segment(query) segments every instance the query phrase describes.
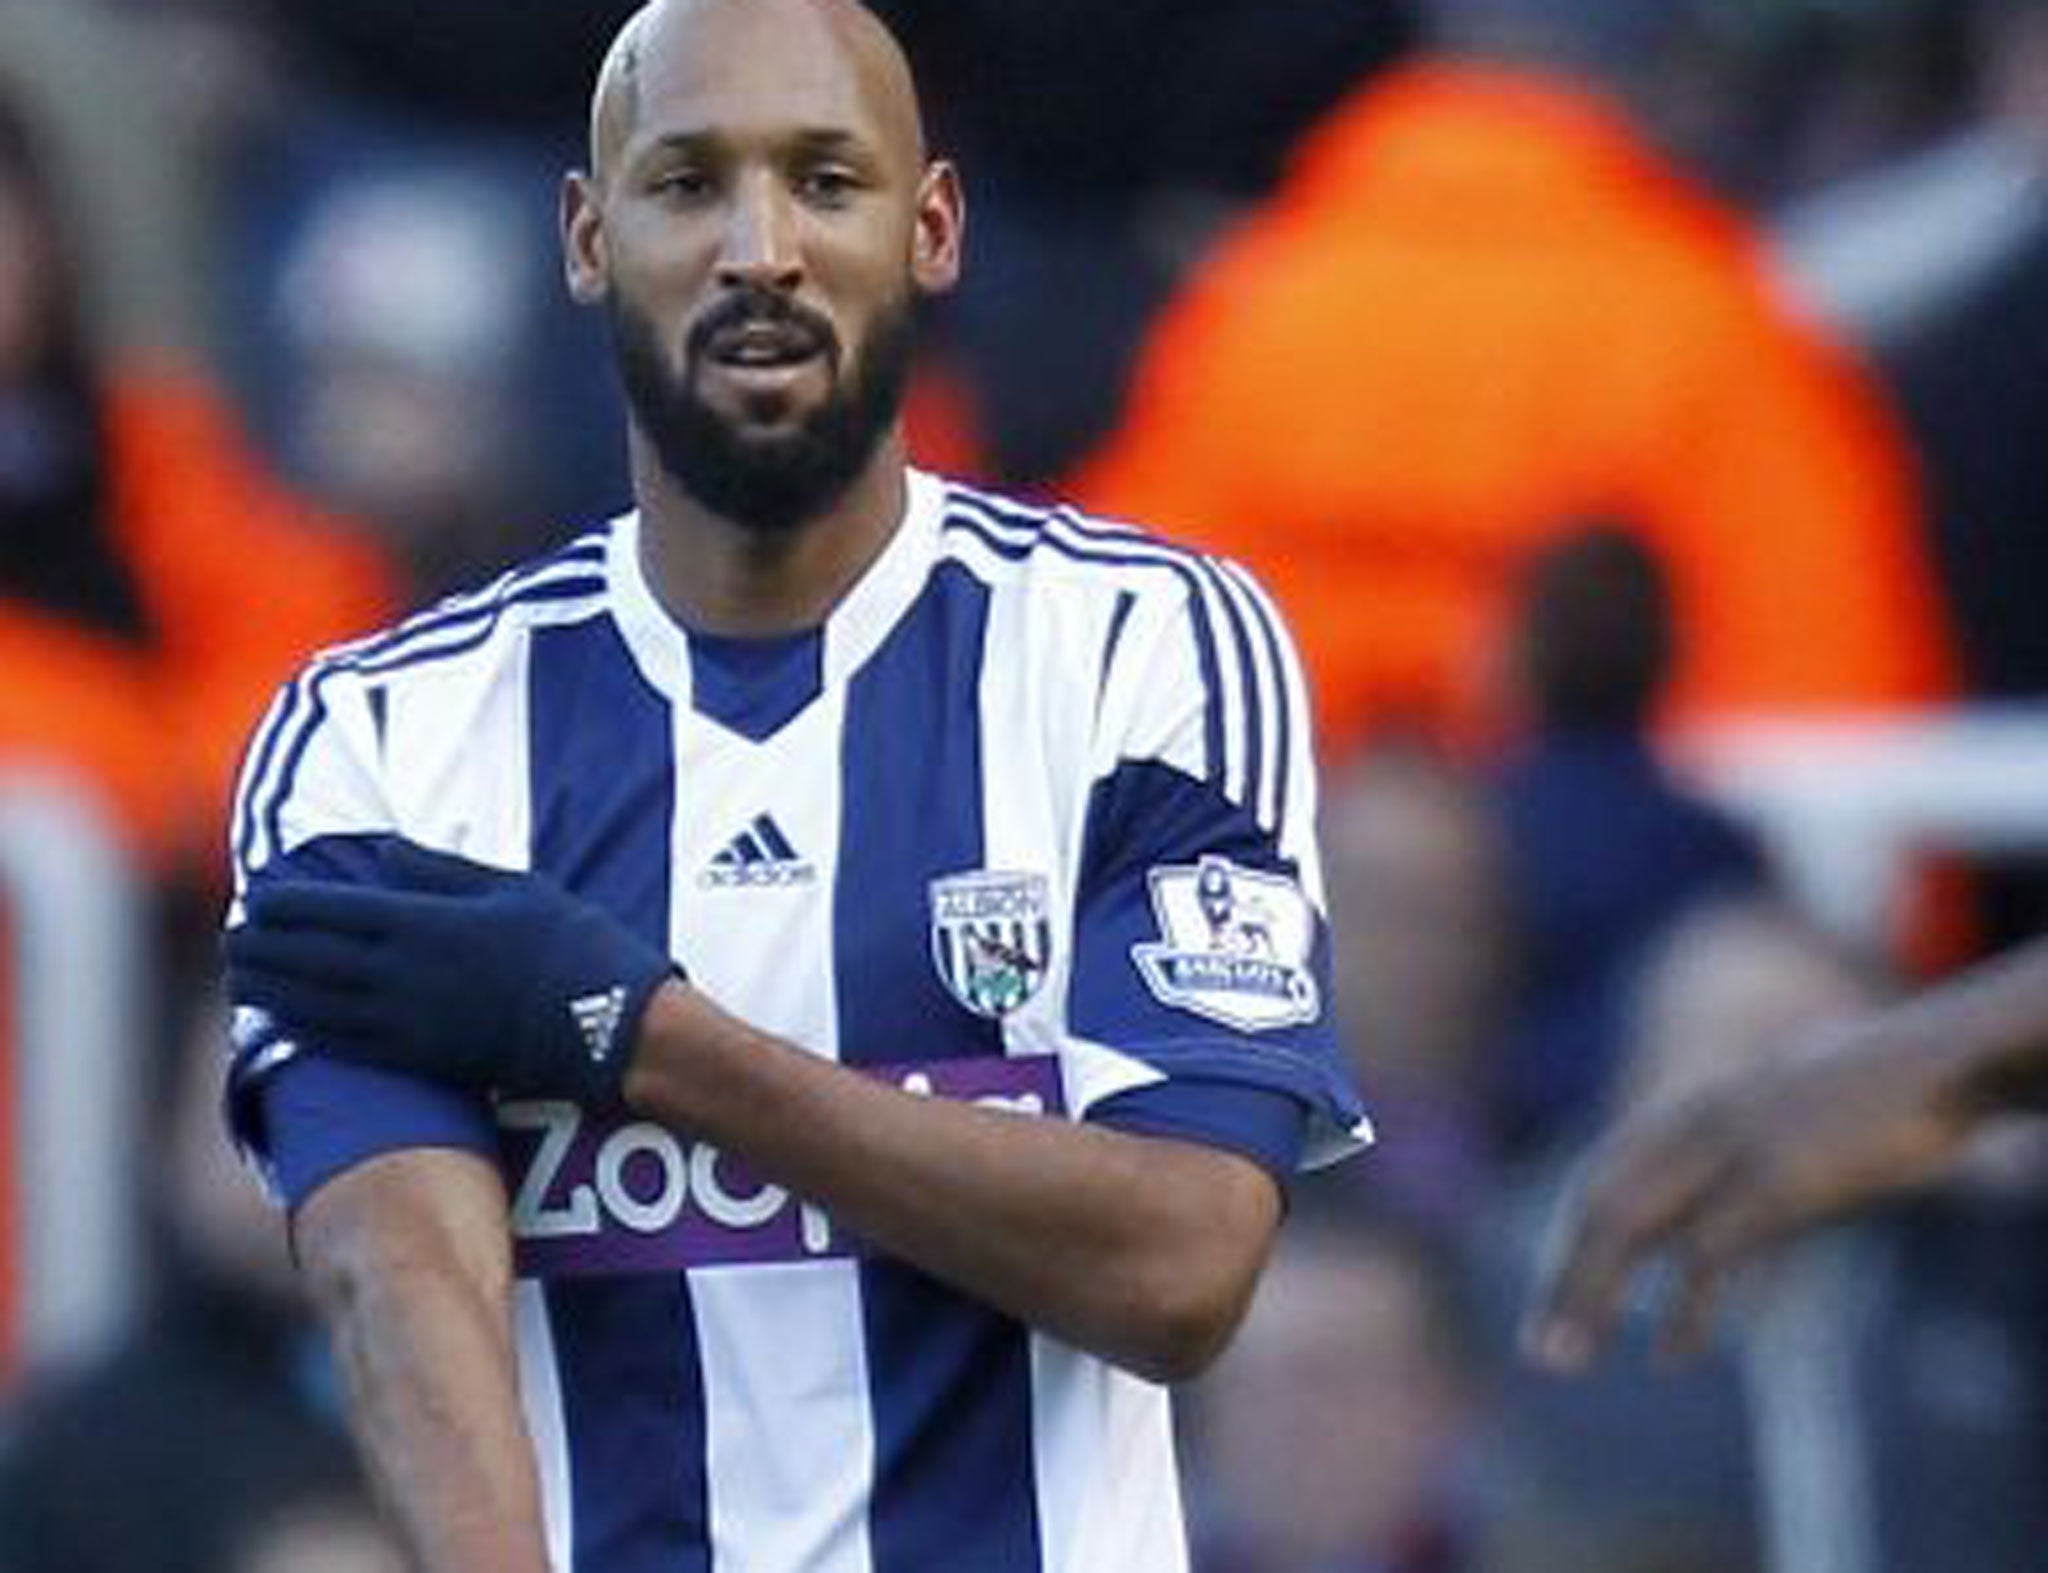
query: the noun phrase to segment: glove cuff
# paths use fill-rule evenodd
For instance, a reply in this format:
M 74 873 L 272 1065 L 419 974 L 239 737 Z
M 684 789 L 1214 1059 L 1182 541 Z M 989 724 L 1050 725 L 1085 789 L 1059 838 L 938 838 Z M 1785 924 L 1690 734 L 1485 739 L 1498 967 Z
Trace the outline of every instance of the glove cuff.
M 638 1047 L 646 1013 L 657 990 L 671 978 L 687 982 L 687 974 L 675 962 L 666 960 L 657 968 L 650 968 L 638 978 L 577 997 L 567 1006 L 581 1041 L 576 1059 L 576 1100 L 587 1108 L 614 1111 L 624 1107 L 623 1085 Z

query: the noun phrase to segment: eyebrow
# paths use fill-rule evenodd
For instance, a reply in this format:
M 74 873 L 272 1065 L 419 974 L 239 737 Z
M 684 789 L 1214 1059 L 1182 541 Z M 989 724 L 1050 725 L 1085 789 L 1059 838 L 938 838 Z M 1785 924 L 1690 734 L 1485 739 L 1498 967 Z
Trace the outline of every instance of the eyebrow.
M 730 140 L 725 133 L 706 128 L 667 131 L 654 137 L 637 153 L 638 158 L 652 156 L 665 152 L 698 153 L 716 149 Z M 860 153 L 872 151 L 872 141 L 844 128 L 821 127 L 801 129 L 789 139 L 801 151 L 818 153 Z

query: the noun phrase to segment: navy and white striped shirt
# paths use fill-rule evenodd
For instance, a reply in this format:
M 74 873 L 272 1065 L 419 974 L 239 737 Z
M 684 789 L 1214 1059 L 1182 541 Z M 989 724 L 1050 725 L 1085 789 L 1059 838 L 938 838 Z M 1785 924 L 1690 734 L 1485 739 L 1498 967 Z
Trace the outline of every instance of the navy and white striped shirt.
M 1066 511 L 1031 509 L 913 472 L 907 513 L 891 543 L 816 632 L 772 641 L 689 636 L 666 617 L 643 578 L 634 516 L 381 635 L 318 657 L 283 691 L 251 742 L 233 828 L 238 887 L 291 874 L 374 880 L 379 839 L 399 835 L 502 867 L 540 870 L 669 947 L 698 987 L 756 1026 L 915 1091 L 1226 1146 L 1279 1171 L 1340 1156 L 1370 1134 L 1335 1044 L 1304 688 L 1288 639 L 1263 592 L 1238 568 Z M 497 1102 L 300 1053 L 254 1009 L 240 1009 L 230 1090 L 238 1134 L 287 1202 L 374 1153 L 437 1144 L 472 1149 L 501 1163 L 512 1201 L 522 1393 L 541 1478 L 552 1562 L 563 1573 L 930 1573 L 1167 1573 L 1186 1565 L 1166 1392 L 857 1246 L 823 1213 L 685 1134 L 546 1102 Z

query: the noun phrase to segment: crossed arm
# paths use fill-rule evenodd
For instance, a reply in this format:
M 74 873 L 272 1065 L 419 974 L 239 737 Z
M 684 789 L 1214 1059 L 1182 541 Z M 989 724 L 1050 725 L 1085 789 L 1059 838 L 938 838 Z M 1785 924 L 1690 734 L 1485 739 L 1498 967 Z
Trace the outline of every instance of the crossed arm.
M 1154 1381 L 1191 1378 L 1219 1353 L 1243 1315 L 1281 1214 L 1279 1188 L 1269 1174 L 1248 1158 L 1205 1146 L 913 1095 L 806 1053 L 729 1015 L 696 991 L 671 982 L 656 994 L 625 1086 L 629 1104 L 658 1123 L 692 1132 L 747 1159 L 777 1183 L 819 1202 L 846 1228 L 979 1300 Z
M 649 998 L 622 1090 L 633 1111 L 744 1156 L 764 1177 L 822 1204 L 845 1227 L 987 1304 L 1154 1380 L 1192 1376 L 1222 1348 L 1244 1312 L 1281 1213 L 1278 1185 L 1253 1161 L 1213 1148 L 911 1095 L 750 1028 L 680 981 L 665 982 Z M 509 1323 L 510 1264 L 504 1193 L 492 1168 L 468 1154 L 418 1150 L 373 1160 L 324 1184 L 298 1210 L 295 1238 L 349 1378 L 354 1416 L 387 1497 L 429 1570 L 545 1568 L 531 1452 L 520 1415 Z

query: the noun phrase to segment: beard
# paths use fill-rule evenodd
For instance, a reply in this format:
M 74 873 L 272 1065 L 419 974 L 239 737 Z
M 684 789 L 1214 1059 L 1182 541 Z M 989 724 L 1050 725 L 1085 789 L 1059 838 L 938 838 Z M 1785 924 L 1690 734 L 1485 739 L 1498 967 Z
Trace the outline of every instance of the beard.
M 715 307 L 690 333 L 680 376 L 670 366 L 653 321 L 613 293 L 607 313 L 620 379 L 639 428 L 651 443 L 666 473 L 696 502 L 718 516 L 764 534 L 785 534 L 832 505 L 864 470 L 901 409 L 914 352 L 916 313 L 910 291 L 882 307 L 858 349 L 851 377 L 838 374 L 845 361 L 837 337 L 827 322 L 773 291 L 749 288 Z M 779 323 L 814 337 L 832 372 L 831 394 L 791 430 L 752 432 L 710 406 L 698 390 L 698 375 L 713 335 L 751 322 Z

